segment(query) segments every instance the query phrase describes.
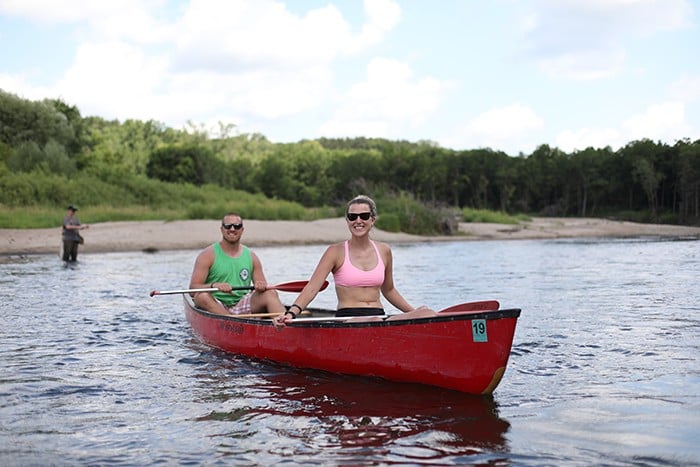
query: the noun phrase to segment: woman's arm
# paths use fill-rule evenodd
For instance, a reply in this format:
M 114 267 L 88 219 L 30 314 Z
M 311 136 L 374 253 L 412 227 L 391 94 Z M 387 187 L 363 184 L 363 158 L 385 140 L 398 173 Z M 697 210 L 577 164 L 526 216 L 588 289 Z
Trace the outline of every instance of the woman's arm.
M 338 259 L 338 249 L 337 245 L 331 245 L 326 250 L 319 261 L 307 284 L 293 302 L 288 312 L 281 316 L 276 321 L 277 324 L 281 325 L 292 320 L 313 301 L 328 276 L 334 269 Z M 295 315 L 291 316 L 290 312 Z
M 320 290 L 327 277 L 333 270 L 337 261 L 337 245 L 331 245 L 325 251 L 310 278 L 308 283 L 293 302 L 303 309 L 307 307 L 316 296 Z
M 385 277 L 381 289 L 383 295 L 392 305 L 403 312 L 413 311 L 414 309 L 405 299 L 395 287 L 393 279 L 393 261 L 391 249 L 388 245 L 381 243 L 379 247 L 383 257 L 385 265 Z

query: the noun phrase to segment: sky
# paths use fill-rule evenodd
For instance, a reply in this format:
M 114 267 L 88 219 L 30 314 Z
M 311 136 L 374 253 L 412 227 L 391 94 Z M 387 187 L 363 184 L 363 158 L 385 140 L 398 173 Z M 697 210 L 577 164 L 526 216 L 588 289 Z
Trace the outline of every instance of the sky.
M 609 146 L 614 149 L 644 138 L 673 145 L 679 139 L 700 140 L 700 0 L 122 0 L 0 0 L 0 89 L 28 100 L 57 99 L 78 107 L 83 116 L 98 116 L 108 120 L 154 120 L 176 129 L 196 127 L 214 136 L 260 133 L 276 144 L 318 138 L 373 137 L 415 142 L 428 141 L 456 150 L 489 148 L 513 155 L 529 154 L 544 143 L 567 152 Z

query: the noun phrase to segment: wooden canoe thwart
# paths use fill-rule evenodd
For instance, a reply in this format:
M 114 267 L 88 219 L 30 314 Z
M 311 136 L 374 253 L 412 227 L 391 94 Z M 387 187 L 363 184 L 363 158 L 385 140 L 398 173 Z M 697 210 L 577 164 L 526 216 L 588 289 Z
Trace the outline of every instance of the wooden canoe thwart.
M 309 368 L 345 374 L 372 376 L 394 381 L 426 384 L 474 394 L 490 394 L 495 390 L 504 374 L 510 354 L 520 309 L 502 309 L 480 310 L 491 306 L 474 306 L 478 310 L 456 311 L 451 307 L 433 317 L 399 320 L 361 321 L 333 318 L 334 312 L 330 310 L 310 309 L 310 319 L 299 319 L 281 329 L 276 328 L 270 319 L 216 315 L 196 308 L 187 294 L 184 299 L 186 317 L 196 337 L 209 346 L 228 352 L 268 360 L 301 368 Z M 469 310 L 468 303 L 458 308 Z

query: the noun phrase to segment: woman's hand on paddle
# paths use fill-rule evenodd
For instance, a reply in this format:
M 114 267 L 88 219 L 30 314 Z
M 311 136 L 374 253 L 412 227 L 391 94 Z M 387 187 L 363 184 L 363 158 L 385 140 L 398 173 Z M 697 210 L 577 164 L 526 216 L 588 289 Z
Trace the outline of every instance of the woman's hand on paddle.
M 285 312 L 284 314 L 280 315 L 273 319 L 273 323 L 276 328 L 282 328 L 286 326 L 286 324 L 292 322 L 294 318 L 291 313 L 294 313 L 292 312 Z

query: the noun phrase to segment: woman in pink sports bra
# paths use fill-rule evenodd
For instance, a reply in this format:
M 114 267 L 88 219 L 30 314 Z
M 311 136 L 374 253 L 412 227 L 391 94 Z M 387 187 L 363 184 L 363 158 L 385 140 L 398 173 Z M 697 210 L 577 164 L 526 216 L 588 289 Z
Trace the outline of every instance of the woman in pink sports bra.
M 376 220 L 377 212 L 375 203 L 371 198 L 362 195 L 354 198 L 348 203 L 346 210 L 346 220 L 351 236 L 349 240 L 331 245 L 326 249 L 308 283 L 286 313 L 275 320 L 276 324 L 282 326 L 296 317 L 316 296 L 329 274 L 333 274 L 338 302 L 336 316 L 385 316 L 380 298 L 381 294 L 395 307 L 405 313 L 393 316 L 387 319 L 406 319 L 424 316 L 433 316 L 435 312 L 424 306 L 416 309 L 409 304 L 394 286 L 392 267 L 392 253 L 388 244 L 371 240 L 369 234 Z

